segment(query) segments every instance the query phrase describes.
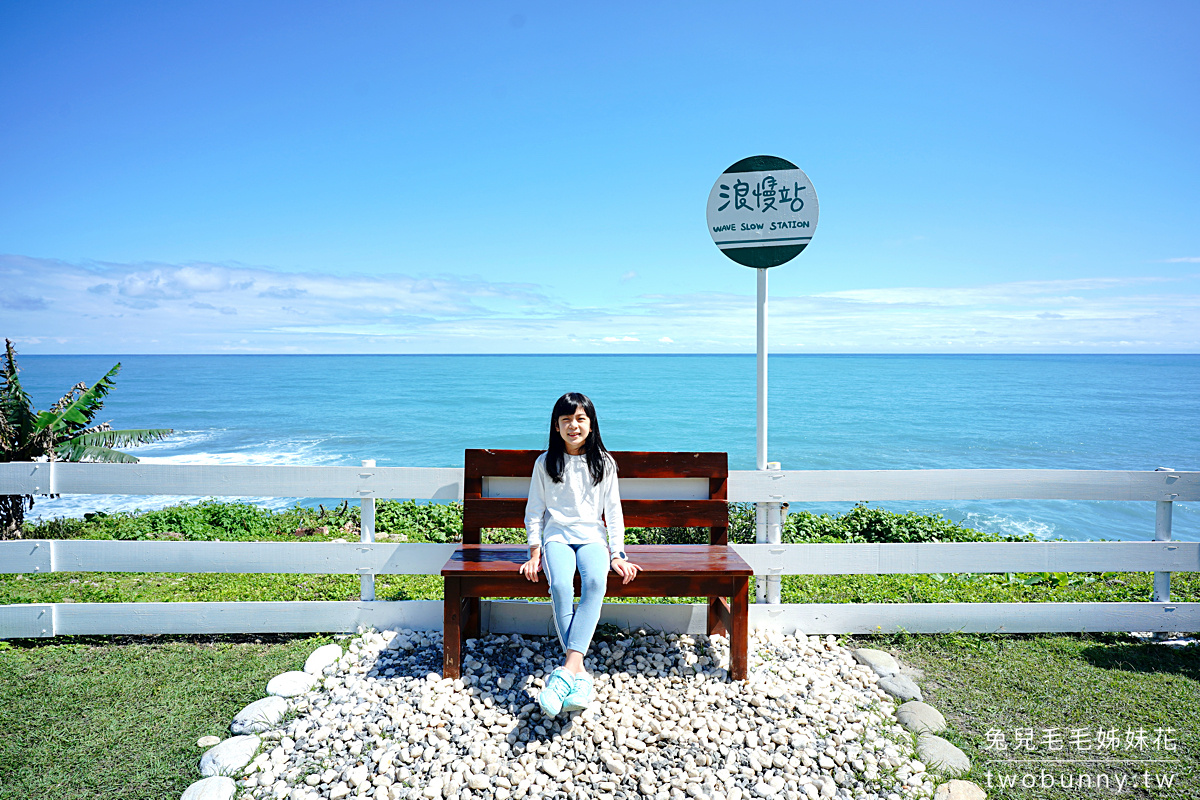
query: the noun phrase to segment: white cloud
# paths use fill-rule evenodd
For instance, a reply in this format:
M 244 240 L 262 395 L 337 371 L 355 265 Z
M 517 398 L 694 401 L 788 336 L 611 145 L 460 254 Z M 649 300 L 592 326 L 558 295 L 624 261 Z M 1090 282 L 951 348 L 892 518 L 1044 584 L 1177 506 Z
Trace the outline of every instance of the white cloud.
M 1164 259 L 1161 263 L 1200 263 L 1200 257 L 1181 257 L 1177 258 Z
M 1078 293 L 1126 288 L 1145 284 L 1167 282 L 1170 278 L 1099 278 L 1017 282 L 970 287 L 903 287 L 838 291 L 820 294 L 815 297 L 841 299 L 849 301 L 874 304 L 924 306 L 963 306 L 1026 303 L 1035 298 L 1049 298 L 1062 303 L 1082 302 Z
M 753 295 L 713 292 L 644 295 L 609 306 L 575 306 L 537 285 L 494 282 L 471 276 L 358 276 L 289 272 L 234 265 L 76 265 L 17 256 L 0 256 L 0 325 L 30 352 L 382 352 L 570 352 L 588 348 L 614 348 L 624 352 L 753 352 L 755 348 L 755 303 Z M 1200 344 L 1200 278 L 1185 276 L 1029 281 L 978 286 L 873 288 L 770 298 L 771 352 L 1199 352 Z
M 5 306 L 22 313 L 5 314 L 5 326 L 27 342 L 61 336 L 69 343 L 57 352 L 85 351 L 104 341 L 104 349 L 143 352 L 165 349 L 149 347 L 153 337 L 169 352 L 206 352 L 230 350 L 271 351 L 294 346 L 319 352 L 346 351 L 347 337 L 408 337 L 441 329 L 440 338 L 468 338 L 495 319 L 517 320 L 508 324 L 527 324 L 556 306 L 536 285 L 490 282 L 475 276 L 348 276 L 313 273 L 290 273 L 251 267 L 205 264 L 171 265 L 81 265 L 15 256 L 0 256 L 0 284 L 21 287 L 19 292 L 5 292 Z

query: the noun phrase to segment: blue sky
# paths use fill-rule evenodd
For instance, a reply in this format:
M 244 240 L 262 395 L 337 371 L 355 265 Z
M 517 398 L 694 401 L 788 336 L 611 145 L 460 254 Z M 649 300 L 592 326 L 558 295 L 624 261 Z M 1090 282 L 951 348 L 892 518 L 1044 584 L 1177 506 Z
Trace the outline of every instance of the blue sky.
M 26 353 L 285 352 L 754 352 L 754 271 L 727 260 L 712 243 L 703 216 L 708 192 L 724 167 L 750 154 L 778 154 L 804 168 L 820 196 L 821 220 L 809 250 L 770 273 L 772 352 L 1200 352 L 1200 6 L 1194 3 L 742 3 L 636 4 L 207 2 L 4 3 L 0 10 L 0 331 Z

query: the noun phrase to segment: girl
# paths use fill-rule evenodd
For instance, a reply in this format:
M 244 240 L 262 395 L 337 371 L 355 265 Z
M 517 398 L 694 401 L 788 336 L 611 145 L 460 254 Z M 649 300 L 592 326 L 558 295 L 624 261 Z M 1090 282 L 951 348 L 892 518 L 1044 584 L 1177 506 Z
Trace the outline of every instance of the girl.
M 548 449 L 535 462 L 525 516 L 531 558 L 521 566 L 521 574 L 535 582 L 543 559 L 551 594 L 554 623 L 565 654 L 564 664 L 553 671 L 538 699 L 543 713 L 549 716 L 585 708 L 594 698 L 594 679 L 584 671 L 583 660 L 598 622 L 610 565 L 628 584 L 642 567 L 627 561 L 624 549 L 624 528 L 615 463 L 602 443 L 597 416 L 591 400 L 583 394 L 570 392 L 559 398 L 552 411 Z M 573 609 L 573 582 L 577 568 L 581 578 L 581 597 L 578 607 Z

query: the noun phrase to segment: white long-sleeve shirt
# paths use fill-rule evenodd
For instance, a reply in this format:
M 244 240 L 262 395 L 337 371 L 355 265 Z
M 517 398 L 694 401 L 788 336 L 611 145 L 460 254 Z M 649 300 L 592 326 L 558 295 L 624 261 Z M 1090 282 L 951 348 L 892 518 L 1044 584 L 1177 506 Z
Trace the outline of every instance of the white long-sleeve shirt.
M 552 482 L 546 468 L 547 453 L 542 453 L 535 463 L 525 514 L 529 546 L 543 546 L 552 540 L 574 545 L 606 541 L 611 555 L 624 552 L 624 525 L 615 464 L 610 458 L 601 484 L 595 485 L 584 456 L 565 455 L 562 482 Z

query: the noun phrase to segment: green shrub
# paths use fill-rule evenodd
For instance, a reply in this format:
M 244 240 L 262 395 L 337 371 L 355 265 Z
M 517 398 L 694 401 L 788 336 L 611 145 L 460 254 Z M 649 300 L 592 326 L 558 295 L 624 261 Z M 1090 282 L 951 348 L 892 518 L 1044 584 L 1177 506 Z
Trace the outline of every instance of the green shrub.
M 786 514 L 782 536 L 783 543 L 809 543 L 832 542 L 866 543 L 974 542 L 979 541 L 1035 541 L 1034 537 L 1003 537 L 955 524 L 938 514 L 897 513 L 880 508 L 859 504 L 844 514 L 816 514 L 802 510 Z M 708 543 L 708 531 L 702 528 L 677 528 L 647 529 L 631 528 L 626 531 L 626 542 L 632 544 Z M 729 542 L 736 544 L 751 544 L 755 542 L 755 506 L 749 503 L 730 503 L 729 508 Z
M 859 503 L 850 511 L 840 515 L 815 514 L 805 511 L 787 514 L 782 541 L 789 543 L 836 541 L 859 543 L 907 543 L 1005 541 L 1036 541 L 1032 535 L 1021 537 L 1008 536 L 1004 537 L 958 525 L 938 514 L 923 515 L 912 512 L 900 513 Z M 750 506 L 751 518 L 754 509 Z
M 628 544 L 708 544 L 710 535 L 708 528 L 693 528 L 671 527 L 669 528 L 627 528 L 624 541 Z M 730 542 L 735 542 L 731 535 Z
M 26 522 L 23 526 L 24 538 L 51 539 L 69 539 L 80 538 L 86 527 L 85 519 L 81 519 L 62 517 L 36 523 Z
M 83 519 L 60 518 L 24 524 L 24 538 L 79 538 L 133 540 L 176 539 L 193 541 L 230 540 L 262 540 L 292 533 L 298 529 L 308 532 L 320 526 L 327 526 L 332 530 L 346 525 L 357 526 L 358 510 L 344 503 L 332 510 L 295 507 L 279 512 L 248 503 L 207 500 L 194 504 L 184 503 L 150 511 L 118 512 L 112 513 L 98 512 L 85 514 Z
M 361 509 L 345 500 L 333 508 L 296 506 L 278 512 L 248 503 L 207 500 L 193 504 L 182 504 L 151 511 L 85 514 L 84 519 L 58 518 L 24 525 L 25 538 L 76 538 L 221 540 L 264 540 L 297 534 L 324 538 L 357 536 Z M 862 543 L 899 542 L 1033 541 L 1033 537 L 1003 537 L 958 525 L 937 514 L 899 513 L 861 504 L 842 514 L 814 514 L 804 510 L 787 514 L 782 535 L 784 543 L 839 542 Z M 461 540 L 462 503 L 420 503 L 410 500 L 383 500 L 376 503 L 376 532 L 402 536 L 409 541 L 443 543 Z M 703 528 L 629 528 L 626 532 L 627 544 L 659 544 L 708 543 L 708 530 Z M 747 544 L 755 542 L 755 513 L 753 504 L 730 504 L 729 542 Z M 485 530 L 484 542 L 522 544 L 527 540 L 523 528 Z
M 419 504 L 411 500 L 399 501 L 387 500 L 376 503 L 376 532 L 394 535 L 403 534 L 408 541 L 439 543 L 460 541 L 462 528 L 462 503 L 439 504 L 431 503 Z

